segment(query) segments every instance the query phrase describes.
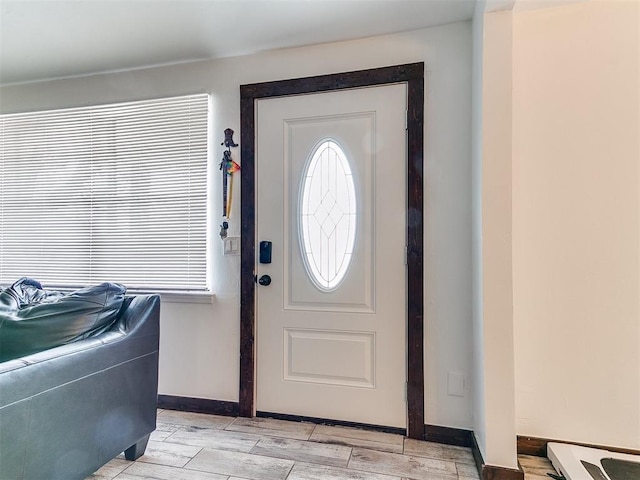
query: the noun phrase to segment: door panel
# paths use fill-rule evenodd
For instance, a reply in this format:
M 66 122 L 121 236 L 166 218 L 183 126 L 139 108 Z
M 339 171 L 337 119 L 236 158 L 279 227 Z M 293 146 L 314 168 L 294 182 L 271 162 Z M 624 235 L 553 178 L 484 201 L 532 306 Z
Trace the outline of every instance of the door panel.
M 284 247 L 285 261 L 284 275 L 285 289 L 285 309 L 299 309 L 321 311 L 351 311 L 374 312 L 374 291 L 373 258 L 374 244 L 373 231 L 375 162 L 371 144 L 359 144 L 360 140 L 370 137 L 375 118 L 373 111 L 361 114 L 330 116 L 297 120 L 285 120 L 284 133 L 288 174 L 284 209 L 288 214 Z M 300 250 L 300 216 L 298 212 L 302 184 L 301 179 L 309 160 L 309 153 L 313 151 L 318 140 L 331 138 L 341 146 L 349 162 L 358 191 L 356 197 L 356 243 L 346 276 L 338 288 L 327 292 L 319 289 L 307 272 Z M 326 223 L 331 224 L 330 210 L 320 205 L 319 220 L 327 213 Z M 328 177 L 322 183 L 331 184 Z
M 257 287 L 257 410 L 399 427 L 406 426 L 405 382 L 406 376 L 406 268 L 405 264 L 406 158 L 405 118 L 407 93 L 405 83 L 368 88 L 258 100 L 256 106 L 256 209 L 257 241 L 273 241 L 272 263 L 256 265 L 257 276 L 270 275 L 272 284 Z
M 332 330 L 317 330 L 284 328 L 284 350 L 284 381 L 310 382 L 331 385 L 354 386 L 375 388 L 375 335 L 371 332 L 362 333 L 356 332 L 343 332 Z M 326 362 L 326 354 L 328 350 L 337 362 Z

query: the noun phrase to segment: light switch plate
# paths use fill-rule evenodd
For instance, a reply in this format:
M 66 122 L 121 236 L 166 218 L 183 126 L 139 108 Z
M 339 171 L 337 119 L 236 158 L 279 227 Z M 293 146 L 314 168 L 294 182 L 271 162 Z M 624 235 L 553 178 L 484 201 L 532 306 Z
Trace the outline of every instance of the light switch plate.
M 224 240 L 223 244 L 224 246 L 224 255 L 240 255 L 240 236 L 227 236 Z

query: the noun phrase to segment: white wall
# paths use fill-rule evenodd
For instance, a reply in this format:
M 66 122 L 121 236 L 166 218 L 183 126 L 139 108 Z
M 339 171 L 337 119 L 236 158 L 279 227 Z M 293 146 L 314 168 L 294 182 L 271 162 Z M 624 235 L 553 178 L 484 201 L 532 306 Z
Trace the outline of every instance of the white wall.
M 475 409 L 474 429 L 485 463 L 510 468 L 517 468 L 515 429 L 512 272 L 511 244 L 512 240 L 511 180 L 512 78 L 512 14 L 511 10 L 491 11 L 493 3 L 480 2 L 474 16 L 473 127 L 473 251 L 474 361 L 476 386 L 474 393 Z
M 239 84 L 249 83 L 422 61 L 426 63 L 425 139 L 425 328 L 426 423 L 472 429 L 471 239 L 470 200 L 471 26 L 466 22 L 400 34 L 355 41 L 276 51 L 270 53 L 89 77 L 4 87 L 0 88 L 0 108 L 3 112 L 31 110 L 209 91 L 214 95 L 213 143 L 215 162 L 221 154 L 219 145 L 224 128 L 229 127 L 239 132 Z M 218 249 L 214 257 L 216 298 L 213 305 L 162 304 L 160 392 L 166 394 L 234 401 L 238 400 L 239 340 L 239 258 L 221 257 Z M 465 376 L 465 397 L 447 396 L 447 372 L 459 372 Z M 214 211 L 219 212 L 219 194 L 214 194 Z M 216 223 L 213 230 L 214 246 L 219 247 Z M 232 232 L 240 231 L 237 217 L 231 224 Z
M 474 431 L 481 454 L 486 460 L 486 429 L 484 365 L 484 345 L 483 292 L 482 275 L 483 271 L 482 244 L 482 170 L 483 124 L 482 120 L 483 110 L 483 70 L 484 34 L 484 14 L 486 6 L 486 0 L 479 0 L 476 5 L 472 25 L 472 36 L 473 40 L 472 53 L 472 159 L 471 179 L 472 187 L 471 209 L 472 217 L 472 296 L 473 352 L 473 413 Z
M 593 1 L 574 5 L 514 14 L 513 96 L 513 251 L 517 434 L 535 436 L 640 449 L 640 236 L 640 166 L 640 75 L 640 3 L 619 1 Z

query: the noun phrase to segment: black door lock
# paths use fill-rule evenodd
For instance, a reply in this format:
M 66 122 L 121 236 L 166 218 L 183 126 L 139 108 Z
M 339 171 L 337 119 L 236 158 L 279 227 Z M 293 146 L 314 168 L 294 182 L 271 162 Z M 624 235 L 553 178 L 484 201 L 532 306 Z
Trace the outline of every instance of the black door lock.
M 260 241 L 259 246 L 259 262 L 262 264 L 270 264 L 272 260 L 272 241 Z
M 260 285 L 265 286 L 267 286 L 271 284 L 271 277 L 268 275 L 262 275 L 257 281 Z

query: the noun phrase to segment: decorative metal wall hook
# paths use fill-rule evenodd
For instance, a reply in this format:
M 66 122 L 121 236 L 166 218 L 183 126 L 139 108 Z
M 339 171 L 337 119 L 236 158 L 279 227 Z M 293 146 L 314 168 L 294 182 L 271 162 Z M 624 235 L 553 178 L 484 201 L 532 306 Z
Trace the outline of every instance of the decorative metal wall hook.
M 225 137 L 224 142 L 220 144 L 223 145 L 228 149 L 223 152 L 223 157 L 220 166 L 222 173 L 223 205 L 223 217 L 230 218 L 231 202 L 233 195 L 233 173 L 240 170 L 240 166 L 231 158 L 231 147 L 236 147 L 239 145 L 234 142 L 233 137 L 234 131 L 230 128 L 228 128 L 224 130 Z
M 220 144 L 228 148 L 232 147 L 236 147 L 239 145 L 234 142 L 233 137 L 234 132 L 235 131 L 230 128 L 228 128 L 224 130 L 224 141 Z

